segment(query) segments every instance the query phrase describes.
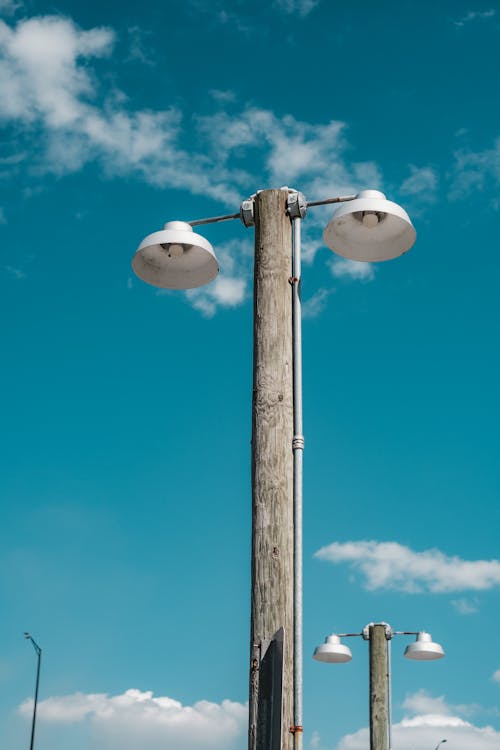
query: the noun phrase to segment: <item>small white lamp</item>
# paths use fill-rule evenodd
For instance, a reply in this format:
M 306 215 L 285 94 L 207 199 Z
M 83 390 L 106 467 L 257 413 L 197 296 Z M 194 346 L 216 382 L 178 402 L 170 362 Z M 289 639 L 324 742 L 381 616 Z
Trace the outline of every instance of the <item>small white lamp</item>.
M 354 199 L 341 204 L 337 209 L 323 233 L 323 238 L 327 246 L 338 254 L 351 260 L 371 262 L 388 260 L 400 256 L 409 250 L 415 242 L 416 232 L 406 211 L 396 203 L 387 200 L 384 194 L 375 190 L 363 190 Z
M 163 230 L 148 235 L 141 243 L 132 261 L 133 270 L 138 277 L 147 283 L 157 287 L 169 289 L 187 289 L 199 287 L 213 280 L 218 273 L 219 267 L 212 245 L 202 236 L 194 232 L 190 224 L 180 221 L 171 221 L 166 224 Z
M 415 660 L 435 660 L 444 657 L 444 650 L 440 644 L 433 642 L 430 634 L 424 631 L 417 633 L 416 641 L 408 645 L 405 650 L 404 655 L 407 658 Z
M 341 643 L 339 635 L 333 634 L 326 638 L 324 643 L 316 647 L 312 658 L 322 662 L 333 663 L 342 663 L 350 661 L 352 658 L 352 654 L 349 647 Z

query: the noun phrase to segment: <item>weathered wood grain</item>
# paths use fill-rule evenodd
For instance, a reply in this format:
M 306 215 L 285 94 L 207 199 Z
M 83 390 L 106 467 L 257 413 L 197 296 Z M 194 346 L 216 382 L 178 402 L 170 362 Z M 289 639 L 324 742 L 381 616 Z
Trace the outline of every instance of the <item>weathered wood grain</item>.
M 252 568 L 250 702 L 249 750 L 259 750 L 258 682 L 260 642 L 271 638 L 283 626 L 284 634 L 283 718 L 282 750 L 291 750 L 294 737 L 288 732 L 293 723 L 293 465 L 292 447 L 293 425 L 291 288 L 289 281 L 291 274 L 291 225 L 286 213 L 287 192 L 283 190 L 265 190 L 256 195 L 255 263 L 254 270 L 254 359 L 252 425 Z

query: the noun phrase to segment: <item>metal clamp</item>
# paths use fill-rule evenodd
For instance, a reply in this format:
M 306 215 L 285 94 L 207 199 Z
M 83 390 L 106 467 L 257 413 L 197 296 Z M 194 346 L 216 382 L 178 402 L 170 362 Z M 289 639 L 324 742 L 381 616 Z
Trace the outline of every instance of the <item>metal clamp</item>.
M 307 211 L 307 202 L 305 196 L 301 193 L 297 191 L 290 191 L 287 200 L 287 212 L 291 219 L 298 218 L 304 218 Z
M 366 625 L 363 629 L 361 634 L 364 640 L 369 640 L 369 628 L 375 625 L 379 625 L 384 626 L 386 640 L 391 640 L 393 635 L 393 631 L 391 627 L 388 623 L 384 622 L 376 622 L 378 623 L 371 622 Z
M 255 217 L 254 200 L 252 196 L 250 199 L 245 200 L 241 203 L 240 210 L 240 218 L 245 227 L 252 227 L 255 223 Z

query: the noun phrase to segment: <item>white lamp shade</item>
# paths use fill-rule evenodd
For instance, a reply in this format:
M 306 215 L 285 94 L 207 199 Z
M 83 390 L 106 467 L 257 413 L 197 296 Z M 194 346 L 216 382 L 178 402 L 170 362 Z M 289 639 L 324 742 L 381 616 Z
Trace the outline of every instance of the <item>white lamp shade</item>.
M 405 650 L 404 655 L 407 658 L 415 660 L 435 660 L 444 657 L 444 650 L 440 644 L 433 642 L 430 634 L 422 631 L 418 633 L 416 641 L 408 645 Z
M 387 200 L 384 194 L 375 190 L 363 190 L 353 200 L 340 204 L 323 233 L 323 238 L 326 245 L 338 254 L 351 260 L 371 262 L 390 260 L 407 252 L 415 242 L 416 232 L 406 211 L 397 204 Z
M 132 261 L 133 270 L 140 279 L 153 286 L 169 289 L 187 289 L 199 287 L 213 280 L 219 271 L 218 263 L 211 245 L 204 237 L 195 233 L 189 223 L 178 221 L 167 222 L 162 231 L 155 232 L 147 236 L 141 243 Z
M 322 662 L 333 663 L 343 663 L 352 660 L 352 653 L 348 646 L 341 643 L 339 636 L 332 634 L 325 639 L 325 643 L 318 646 L 315 650 L 313 656 L 314 659 Z

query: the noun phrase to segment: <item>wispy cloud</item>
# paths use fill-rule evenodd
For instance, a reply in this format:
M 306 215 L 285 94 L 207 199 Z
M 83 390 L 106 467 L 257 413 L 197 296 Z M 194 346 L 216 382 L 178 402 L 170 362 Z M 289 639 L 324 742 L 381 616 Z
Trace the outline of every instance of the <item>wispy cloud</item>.
M 336 564 L 346 563 L 363 575 L 365 588 L 375 590 L 383 588 L 412 593 L 446 593 L 465 590 L 487 590 L 500 585 L 500 560 L 484 560 L 468 561 L 455 556 L 448 556 L 436 549 L 417 552 L 396 542 L 352 541 L 345 543 L 333 543 L 320 549 L 315 553 L 315 557 Z
M 200 701 L 191 706 L 185 706 L 170 697 L 155 697 L 151 691 L 142 692 L 131 688 L 121 695 L 75 693 L 67 696 L 48 698 L 38 703 L 38 717 L 41 722 L 63 725 L 84 722 L 90 723 L 96 743 L 103 750 L 119 746 L 125 750 L 142 750 L 147 746 L 149 750 L 160 750 L 166 747 L 174 747 L 179 750 L 188 750 L 243 747 L 243 738 L 247 721 L 247 709 L 245 705 L 227 700 L 219 704 L 207 701 Z M 30 699 L 24 702 L 19 709 L 20 713 L 27 718 L 31 716 L 34 702 Z
M 148 66 L 153 67 L 157 64 L 150 47 L 152 32 L 135 25 L 128 28 L 127 31 L 129 38 L 129 51 L 127 61 L 136 61 Z
M 493 18 L 496 14 L 496 9 L 490 9 L 483 11 L 469 11 L 463 16 L 459 19 L 452 22 L 458 27 L 462 27 L 472 22 L 477 21 L 484 21 Z
M 0 15 L 11 16 L 15 14 L 19 10 L 24 7 L 24 2 L 18 2 L 15 0 L 0 0 Z
M 353 193 L 367 184 L 378 188 L 382 178 L 375 162 L 355 161 L 350 157 L 346 124 L 335 120 L 325 123 L 309 123 L 288 115 L 279 116 L 264 107 L 237 106 L 230 91 L 212 91 L 212 97 L 223 109 L 210 115 L 186 118 L 177 106 L 160 111 L 134 109 L 127 94 L 112 86 L 106 91 L 102 82 L 110 79 L 96 73 L 112 57 L 117 36 L 108 26 L 83 30 L 69 18 L 55 15 L 29 18 L 10 25 L 0 19 L 0 96 L 2 100 L 1 120 L 16 127 L 20 139 L 16 146 L 23 159 L 4 168 L 29 171 L 32 184 L 50 174 L 60 176 L 80 170 L 89 162 L 99 164 L 104 175 L 110 178 L 130 176 L 161 188 L 182 189 L 196 195 L 208 196 L 233 210 L 251 193 L 269 186 L 295 185 L 296 180 L 310 199 Z M 246 300 L 251 256 L 234 258 L 223 251 L 222 275 L 208 287 L 188 293 L 190 303 L 209 317 L 220 307 L 234 307 Z M 373 267 L 340 260 L 332 265 L 333 277 L 370 281 L 373 277 Z M 321 245 L 321 208 L 308 216 L 308 235 L 304 250 L 304 262 L 311 261 Z M 141 59 L 144 37 L 135 26 L 128 31 L 135 56 Z M 329 292 L 321 291 L 306 309 L 306 315 L 317 315 Z M 300 14 L 313 8 L 310 3 L 296 1 L 286 7 Z M 189 152 L 183 147 L 194 133 L 199 150 Z M 34 131 L 38 134 L 36 152 L 30 151 Z M 227 111 L 231 104 L 236 111 Z
M 331 271 L 334 278 L 347 278 L 353 280 L 366 282 L 371 281 L 375 278 L 375 269 L 373 264 L 366 262 L 356 261 L 342 258 L 342 259 L 335 258 L 330 264 Z
M 451 603 L 458 613 L 463 615 L 476 614 L 479 610 L 479 603 L 477 599 L 459 598 L 461 599 L 452 600 Z
M 217 247 L 216 252 L 221 271 L 214 281 L 205 286 L 187 291 L 186 296 L 190 303 L 206 317 L 213 317 L 218 308 L 232 308 L 242 304 L 246 297 L 248 285 L 252 274 L 252 243 L 248 240 L 239 240 L 235 239 Z
M 102 93 L 92 70 L 92 60 L 110 56 L 116 38 L 112 29 L 101 27 L 86 31 L 81 29 L 69 19 L 58 16 L 46 16 L 21 21 L 13 28 L 0 20 L 0 91 L 3 121 L 27 128 L 32 135 L 33 128 L 39 128 L 43 155 L 34 166 L 39 173 L 53 172 L 62 174 L 78 170 L 89 160 L 98 160 L 109 176 L 131 173 L 152 184 L 160 186 L 170 184 L 197 193 L 204 193 L 225 202 L 237 200 L 238 194 L 224 170 L 213 179 L 213 171 L 203 154 L 187 154 L 180 145 L 182 113 L 174 107 L 163 111 L 133 110 L 125 107 L 126 97 L 115 89 Z
M 226 104 L 230 102 L 235 102 L 237 98 L 235 92 L 229 90 L 211 89 L 209 92 L 210 96 L 217 102 Z
M 310 319 L 318 317 L 326 307 L 329 296 L 334 293 L 333 289 L 320 288 L 319 290 L 308 299 L 303 302 L 302 307 L 302 317 L 305 319 Z
M 273 4 L 276 9 L 290 15 L 297 15 L 303 18 L 309 14 L 315 7 L 319 5 L 320 0 L 274 0 Z
M 496 184 L 500 183 L 500 136 L 494 142 L 491 148 L 480 151 L 476 151 L 462 149 L 455 152 L 453 169 L 450 180 L 450 188 L 449 197 L 453 200 L 468 197 L 472 192 L 485 189 L 489 181 Z
M 493 673 L 492 678 L 493 681 L 500 683 L 500 668 Z
M 25 278 L 26 276 L 25 272 L 21 269 L 10 265 L 6 265 L 5 269 L 9 275 L 13 278 L 17 280 L 21 280 Z
M 416 167 L 410 164 L 410 176 L 404 180 L 400 188 L 401 194 L 406 196 L 417 197 L 422 201 L 426 203 L 432 202 L 436 200 L 436 193 L 438 185 L 438 177 L 436 171 L 431 167 Z

